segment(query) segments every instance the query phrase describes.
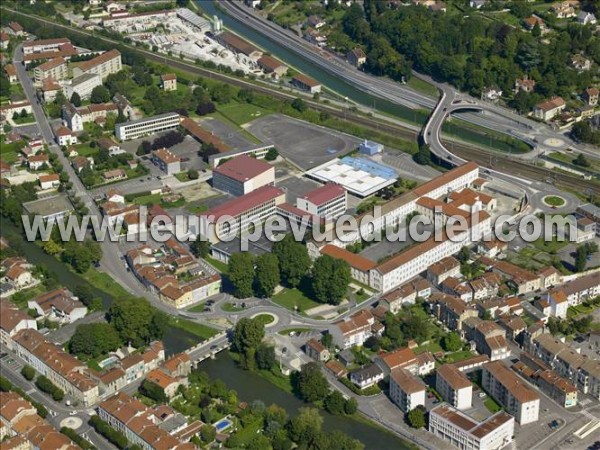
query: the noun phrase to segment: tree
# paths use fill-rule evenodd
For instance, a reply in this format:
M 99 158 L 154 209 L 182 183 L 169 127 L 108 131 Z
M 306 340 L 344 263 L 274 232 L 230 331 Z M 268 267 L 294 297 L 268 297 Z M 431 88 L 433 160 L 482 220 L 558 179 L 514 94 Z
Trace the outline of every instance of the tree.
M 109 321 L 116 329 L 123 342 L 129 342 L 132 346 L 137 347 L 148 344 L 153 341 L 161 339 L 166 329 L 167 323 L 167 319 L 164 313 L 153 308 L 148 301 L 142 298 L 122 298 L 113 302 L 108 312 L 108 317 Z
M 200 438 L 205 445 L 214 441 L 216 437 L 216 428 L 211 425 L 206 424 L 201 427 L 200 432 Z
M 431 163 L 431 152 L 429 146 L 426 144 L 422 144 L 421 146 L 420 144 L 417 154 L 415 154 L 413 158 L 415 162 L 421 165 L 430 165 Z
M 444 350 L 453 352 L 459 350 L 462 346 L 462 342 L 459 335 L 455 332 L 451 332 L 447 334 L 442 338 L 441 344 Z
M 145 396 L 159 403 L 168 403 L 168 398 L 165 393 L 163 388 L 151 381 L 146 378 L 142 383 L 139 388 L 140 393 Z
M 190 244 L 190 249 L 194 255 L 198 258 L 204 258 L 209 255 L 210 251 L 210 244 L 207 240 L 197 239 Z
M 331 349 L 333 346 L 333 338 L 331 334 L 327 333 L 326 333 L 322 336 L 321 340 L 321 344 L 327 348 Z
M 102 85 L 100 85 L 93 88 L 90 99 L 91 103 L 95 103 L 95 104 L 108 102 L 110 99 L 110 93 L 107 88 Z
M 255 282 L 257 295 L 261 297 L 270 297 L 273 293 L 276 287 L 280 282 L 279 262 L 277 256 L 272 253 L 264 253 L 256 258 L 256 269 Z
M 262 370 L 271 370 L 275 366 L 276 362 L 276 357 L 274 347 L 263 343 L 261 343 L 258 347 L 256 351 L 255 358 L 257 367 Z
M 358 409 L 358 405 L 357 400 L 353 397 L 349 397 L 346 401 L 344 405 L 344 411 L 346 415 L 352 415 L 356 413 Z
M 256 351 L 263 339 L 265 333 L 263 324 L 259 319 L 242 318 L 235 326 L 232 339 L 232 350 L 242 355 L 243 359 L 241 362 L 244 367 L 248 369 L 253 369 L 255 360 L 255 355 Z
M 228 277 L 234 288 L 234 295 L 239 298 L 245 298 L 253 296 L 254 265 L 253 256 L 248 252 L 243 252 L 241 253 L 235 253 L 230 256 L 228 267 Z
M 268 161 L 272 161 L 276 160 L 279 155 L 279 152 L 273 147 L 271 147 L 267 152 L 264 158 L 264 159 Z
M 423 408 L 417 407 L 408 412 L 408 422 L 410 426 L 416 429 L 424 428 L 426 424 L 425 417 L 425 412 Z
M 471 258 L 471 251 L 468 246 L 463 246 L 458 253 L 456 257 L 458 261 L 464 264 L 465 263 Z
M 583 167 L 589 167 L 592 165 L 591 164 L 585 156 L 585 155 L 581 153 L 573 160 L 573 164 Z
M 315 297 L 318 301 L 335 305 L 339 304 L 347 293 L 348 286 L 351 280 L 351 273 L 349 264 L 345 261 L 340 259 L 334 258 L 328 255 L 323 255 L 315 260 L 312 271 L 312 286 Z
M 21 371 L 22 376 L 26 379 L 26 380 L 31 381 L 35 378 L 36 372 L 31 366 L 27 365 L 24 365 Z
M 298 286 L 301 280 L 307 272 L 311 263 L 307 248 L 300 243 L 295 241 L 292 234 L 288 234 L 280 241 L 274 243 L 272 253 L 277 256 L 282 279 L 288 286 L 293 287 Z
M 69 343 L 69 349 L 71 353 L 79 355 L 84 355 L 88 357 L 95 358 L 99 356 L 118 349 L 121 344 L 119 335 L 113 326 L 107 323 L 91 323 L 78 325 Z
M 197 170 L 193 169 L 189 169 L 187 172 L 187 175 L 190 180 L 195 180 L 199 178 L 199 174 Z
M 333 391 L 328 394 L 324 401 L 324 406 L 326 410 L 332 414 L 337 415 L 341 415 L 345 413 L 345 399 L 343 395 L 338 391 L 334 389 Z
M 302 448 L 310 448 L 310 444 L 312 444 L 322 429 L 323 419 L 318 410 L 314 408 L 308 408 L 304 407 L 299 409 L 299 414 L 288 423 L 288 429 L 289 437 Z
M 149 154 L 152 150 L 152 143 L 148 141 L 145 140 L 140 143 L 136 152 L 137 156 L 141 156 Z
M 71 103 L 76 107 L 80 107 L 82 102 L 82 101 L 78 93 L 74 91 L 70 99 L 70 103 Z
M 314 362 L 310 362 L 304 365 L 303 365 L 300 372 L 296 373 L 295 380 L 295 386 L 300 398 L 307 402 L 315 402 L 319 400 L 323 400 L 327 395 L 329 391 L 329 385 L 327 380 L 321 371 L 319 363 Z
M 305 112 L 308 108 L 308 107 L 303 99 L 299 98 L 295 98 L 292 102 L 291 105 L 294 109 L 301 113 Z
M 214 103 L 210 101 L 206 101 L 206 102 L 199 103 L 197 107 L 196 108 L 196 113 L 200 116 L 202 116 L 216 112 L 216 108 Z

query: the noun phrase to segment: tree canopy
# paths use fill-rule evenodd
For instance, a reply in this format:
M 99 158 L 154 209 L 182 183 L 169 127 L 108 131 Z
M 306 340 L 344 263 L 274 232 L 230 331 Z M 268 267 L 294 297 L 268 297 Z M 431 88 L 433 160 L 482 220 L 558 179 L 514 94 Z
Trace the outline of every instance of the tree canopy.
M 347 262 L 327 255 L 323 255 L 315 260 L 312 270 L 312 286 L 314 295 L 317 300 L 323 303 L 338 305 L 346 295 L 351 278 L 350 266 Z
M 307 248 L 301 243 L 295 241 L 292 234 L 288 234 L 280 241 L 274 243 L 272 251 L 278 258 L 282 281 L 291 287 L 296 287 L 307 273 L 311 263 Z
M 115 350 L 120 346 L 121 342 L 120 337 L 114 327 L 107 323 L 91 323 L 78 325 L 69 343 L 69 351 L 74 354 L 88 356 L 86 357 L 94 358 Z

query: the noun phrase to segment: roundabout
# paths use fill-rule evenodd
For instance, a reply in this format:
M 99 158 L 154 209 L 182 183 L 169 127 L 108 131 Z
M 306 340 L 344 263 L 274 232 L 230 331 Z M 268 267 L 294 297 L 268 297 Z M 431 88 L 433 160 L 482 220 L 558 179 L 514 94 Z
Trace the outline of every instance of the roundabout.
M 79 417 L 72 416 L 66 418 L 60 422 L 60 426 L 76 430 L 82 426 L 83 422 Z
M 542 201 L 545 205 L 556 208 L 562 207 L 566 204 L 566 200 L 561 196 L 557 195 L 548 195 L 544 197 L 543 196 Z

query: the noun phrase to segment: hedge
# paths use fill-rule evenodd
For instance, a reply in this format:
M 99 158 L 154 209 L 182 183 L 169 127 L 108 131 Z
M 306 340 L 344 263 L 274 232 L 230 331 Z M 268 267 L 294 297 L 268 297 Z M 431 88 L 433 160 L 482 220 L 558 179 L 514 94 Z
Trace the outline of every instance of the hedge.
M 45 418 L 48 416 L 48 411 L 41 403 L 37 402 L 30 397 L 21 389 L 13 385 L 9 380 L 4 377 L 0 376 L 0 391 L 7 392 L 11 391 L 16 393 L 20 395 L 24 399 L 30 403 L 36 408 L 37 412 L 40 417 Z
M 60 432 L 68 437 L 80 447 L 84 450 L 96 450 L 96 447 L 94 446 L 88 441 L 81 436 L 74 430 L 70 428 L 66 427 L 61 427 Z
M 97 432 L 107 439 L 111 443 L 115 445 L 118 449 L 122 450 L 126 449 L 128 445 L 128 441 L 126 437 L 121 433 L 113 428 L 99 417 L 95 415 L 90 418 L 89 423 L 95 430 Z

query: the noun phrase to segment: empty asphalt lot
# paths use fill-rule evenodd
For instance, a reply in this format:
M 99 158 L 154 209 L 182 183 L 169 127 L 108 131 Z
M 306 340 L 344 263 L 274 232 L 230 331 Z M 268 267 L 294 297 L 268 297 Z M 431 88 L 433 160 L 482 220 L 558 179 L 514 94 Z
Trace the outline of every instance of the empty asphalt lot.
M 302 121 L 277 114 L 257 119 L 248 125 L 247 130 L 264 143 L 272 143 L 283 157 L 289 160 L 303 170 L 307 170 L 345 154 L 355 149 L 361 141 L 359 138 L 337 132 Z

